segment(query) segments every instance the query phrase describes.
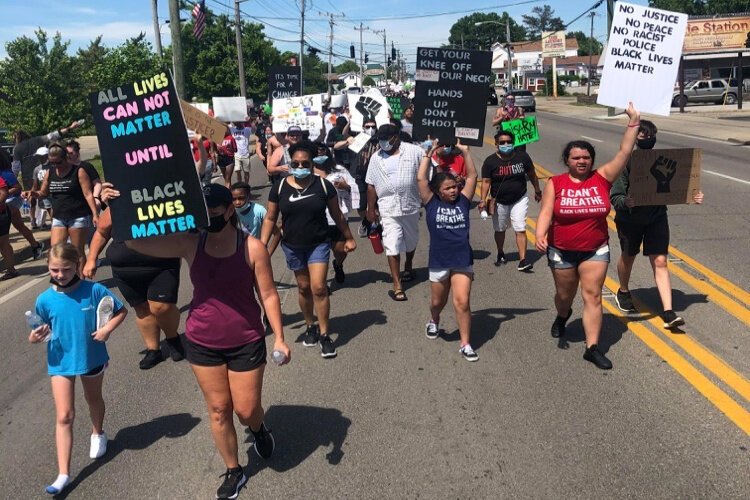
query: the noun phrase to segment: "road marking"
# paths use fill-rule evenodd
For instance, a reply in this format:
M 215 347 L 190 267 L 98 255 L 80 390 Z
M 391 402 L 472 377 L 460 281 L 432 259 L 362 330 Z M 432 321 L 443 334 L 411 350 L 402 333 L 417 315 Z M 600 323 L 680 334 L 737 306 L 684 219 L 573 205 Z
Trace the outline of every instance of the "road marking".
M 724 178 L 737 182 L 748 185 L 750 185 L 750 181 L 745 180 L 734 177 L 724 174 L 709 170 L 703 169 L 702 171 L 706 173 L 710 174 Z
M 0 299 L 0 305 L 5 303 L 15 297 L 26 291 L 45 279 L 50 274 L 47 272 L 4 295 Z
M 602 143 L 605 141 L 601 140 L 591 137 L 583 135 L 581 137 L 585 139 L 586 139 L 597 142 Z

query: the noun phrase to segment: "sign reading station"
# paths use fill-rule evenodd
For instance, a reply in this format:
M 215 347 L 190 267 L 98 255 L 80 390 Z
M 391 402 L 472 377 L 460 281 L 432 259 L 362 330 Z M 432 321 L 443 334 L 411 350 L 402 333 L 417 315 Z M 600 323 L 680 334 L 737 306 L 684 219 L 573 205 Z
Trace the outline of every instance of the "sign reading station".
M 89 94 L 105 176 L 121 193 L 120 197 L 111 201 L 113 235 L 116 240 L 127 240 L 185 232 L 206 226 L 208 222 L 207 212 L 198 176 L 190 148 L 179 100 L 172 81 L 165 71 L 137 82 Z
M 494 80 L 491 70 L 492 52 L 419 47 L 417 54 L 414 125 L 413 132 L 414 139 L 438 138 L 445 144 L 453 142 L 459 137 L 463 144 L 481 146 L 484 132 L 488 90 L 490 85 Z

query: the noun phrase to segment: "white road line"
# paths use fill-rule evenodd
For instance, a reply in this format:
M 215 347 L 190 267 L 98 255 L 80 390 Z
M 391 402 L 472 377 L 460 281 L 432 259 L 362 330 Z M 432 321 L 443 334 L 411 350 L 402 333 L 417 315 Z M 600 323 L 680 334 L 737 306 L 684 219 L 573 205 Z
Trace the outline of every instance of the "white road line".
M 605 141 L 601 140 L 591 137 L 585 136 L 581 136 L 582 138 L 597 142 L 602 143 Z
M 36 285 L 40 282 L 46 279 L 49 273 L 47 272 L 17 288 L 5 295 L 0 298 L 0 305 L 8 301 L 17 296 Z
M 703 170 L 703 172 L 714 175 L 741 183 L 743 184 L 750 185 L 750 181 L 745 180 L 737 178 L 709 170 Z

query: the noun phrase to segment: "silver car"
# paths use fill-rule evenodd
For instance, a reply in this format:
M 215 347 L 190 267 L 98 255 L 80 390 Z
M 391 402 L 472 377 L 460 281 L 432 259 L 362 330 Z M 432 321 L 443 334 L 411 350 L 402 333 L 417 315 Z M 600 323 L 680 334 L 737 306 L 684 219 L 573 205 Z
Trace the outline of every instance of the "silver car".
M 736 79 L 713 79 L 709 80 L 698 80 L 685 83 L 684 95 L 681 95 L 679 89 L 674 90 L 672 99 L 672 106 L 677 107 L 691 103 L 698 103 L 735 104 L 737 100 L 738 91 Z
M 526 90 L 512 90 L 506 94 L 503 98 L 503 106 L 505 103 L 505 97 L 511 95 L 515 97 L 515 105 L 524 108 L 525 111 L 532 112 L 536 112 L 536 103 L 534 95 L 530 91 Z

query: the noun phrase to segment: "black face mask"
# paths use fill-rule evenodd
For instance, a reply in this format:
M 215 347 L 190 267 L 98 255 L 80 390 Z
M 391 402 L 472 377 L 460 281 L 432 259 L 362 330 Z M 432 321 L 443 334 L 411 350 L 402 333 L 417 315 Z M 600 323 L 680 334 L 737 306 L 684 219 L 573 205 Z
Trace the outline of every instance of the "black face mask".
M 656 139 L 655 137 L 650 137 L 642 139 L 637 139 L 636 143 L 639 149 L 653 149 L 654 145 L 655 145 Z
M 57 282 L 54 278 L 50 278 L 49 282 L 57 287 L 62 289 L 66 289 L 71 287 L 78 283 L 80 280 L 80 278 L 76 273 L 67 285 L 62 285 Z
M 209 218 L 210 223 L 206 229 L 208 232 L 215 233 L 219 232 L 227 225 L 228 221 L 224 217 L 225 213 L 220 215 L 214 216 Z

